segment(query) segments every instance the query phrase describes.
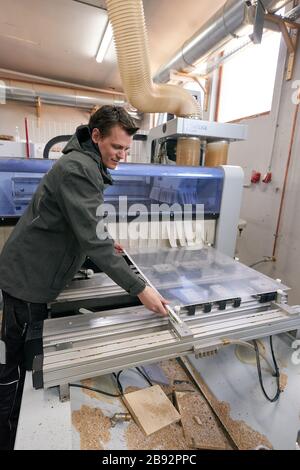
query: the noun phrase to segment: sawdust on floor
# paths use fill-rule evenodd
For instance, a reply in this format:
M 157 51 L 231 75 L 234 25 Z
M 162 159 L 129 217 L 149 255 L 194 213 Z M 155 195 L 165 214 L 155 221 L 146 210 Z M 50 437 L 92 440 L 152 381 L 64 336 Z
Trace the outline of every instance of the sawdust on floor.
M 197 382 L 201 388 L 201 392 L 226 430 L 231 439 L 237 448 L 241 450 L 247 450 L 254 449 L 259 446 L 263 446 L 272 449 L 272 445 L 266 437 L 253 429 L 243 421 L 232 419 L 230 415 L 230 403 L 218 401 L 199 373 L 193 369 L 197 379 Z
M 115 397 L 110 397 L 100 392 L 98 392 L 91 390 L 83 388 L 82 390 L 84 394 L 85 394 L 91 398 L 99 400 L 102 402 L 104 401 L 108 403 L 114 403 L 115 399 Z M 81 384 L 88 387 L 97 388 L 96 384 L 95 386 L 95 381 L 92 377 L 91 379 L 85 379 L 81 380 Z M 118 390 L 112 390 L 114 391 L 109 391 L 109 393 L 118 394 Z
M 202 401 L 203 395 L 223 425 L 222 427 L 216 418 L 222 442 L 226 449 L 231 449 L 224 427 L 237 448 L 242 450 L 253 449 L 259 446 L 264 446 L 271 449 L 272 445 L 265 436 L 254 430 L 243 421 L 233 420 L 230 416 L 230 404 L 218 401 L 205 383 L 201 384 L 203 394 L 194 386 L 190 378 L 181 366 L 175 359 L 159 363 L 170 382 L 170 386 L 160 386 L 171 399 L 174 391 L 183 392 L 188 388 L 189 392 L 198 391 L 192 395 L 199 396 Z M 181 423 L 174 423 L 162 429 L 147 437 L 133 420 L 126 429 L 125 436 L 127 444 L 129 450 L 160 450 L 194 450 L 197 443 L 192 446 L 185 438 Z M 100 409 L 83 405 L 81 409 L 72 413 L 72 420 L 75 427 L 80 432 L 81 449 L 104 449 L 110 438 L 111 423 L 109 418 L 102 413 Z M 191 427 L 196 426 L 200 427 L 206 420 L 199 412 L 195 413 L 195 405 L 192 400 L 186 403 L 186 410 L 191 416 Z M 213 428 L 209 423 L 203 427 L 203 432 L 209 434 Z M 206 439 L 203 447 L 200 440 L 197 448 L 212 448 Z M 125 394 L 141 389 L 138 387 L 126 387 Z M 94 398 L 99 396 L 96 392 L 85 390 L 87 394 Z M 84 385 L 92 386 L 92 380 L 85 380 Z M 173 384 L 177 380 L 185 383 Z M 211 421 L 208 415 L 207 419 Z
M 272 445 L 267 438 L 267 437 L 253 429 L 243 421 L 239 420 L 233 420 L 230 416 L 230 405 L 226 402 L 220 402 L 214 398 L 213 410 L 214 409 L 232 438 L 234 441 L 238 449 L 243 450 L 249 450 L 254 449 L 259 446 L 264 446 L 272 450 Z
M 227 432 L 238 449 L 244 450 L 249 449 L 253 449 L 261 445 L 272 449 L 272 445 L 266 437 L 253 429 L 243 421 L 235 420 L 230 417 L 230 406 L 228 402 L 219 402 L 202 379 L 201 387 L 203 392 L 200 396 L 204 396 L 206 400 L 214 411 L 214 412 L 222 423 L 221 429 L 225 428 L 224 434 L 226 437 L 226 430 Z M 176 359 L 162 362 L 160 365 L 169 379 L 174 383 L 174 380 L 190 380 L 189 376 L 181 366 Z
M 84 405 L 80 409 L 72 412 L 72 422 L 80 435 L 80 450 L 103 450 L 110 439 L 110 434 L 111 422 L 109 418 L 103 414 L 101 410 L 97 408 L 94 408 Z
M 171 383 L 168 385 L 161 385 L 162 389 L 169 397 L 176 391 L 181 392 L 190 391 L 194 391 L 198 390 L 191 379 L 180 365 L 176 359 L 171 359 L 171 360 L 160 362 L 159 365 Z M 183 383 L 176 383 L 176 381 L 181 382 Z
M 125 435 L 128 450 L 192 450 L 187 445 L 187 443 L 184 437 L 183 430 L 180 424 L 174 423 L 148 436 L 147 437 L 135 422 L 131 422 L 126 430 Z
M 223 429 L 218 420 L 203 397 L 198 393 L 189 392 L 183 393 L 176 393 L 176 398 L 178 405 L 178 409 L 181 415 L 181 419 L 184 435 L 189 446 L 194 448 L 203 449 L 229 450 L 233 448 L 225 434 Z

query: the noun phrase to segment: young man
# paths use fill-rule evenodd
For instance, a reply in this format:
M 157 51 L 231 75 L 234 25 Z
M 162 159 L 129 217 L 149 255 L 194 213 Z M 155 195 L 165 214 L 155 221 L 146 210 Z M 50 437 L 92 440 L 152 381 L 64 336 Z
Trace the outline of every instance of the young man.
M 96 229 L 99 219 L 96 215 L 97 208 L 103 201 L 103 192 L 106 186 L 112 184 L 112 178 L 106 169 L 115 169 L 118 163 L 125 158 L 130 146 L 133 134 L 137 131 L 134 122 L 125 110 L 119 107 L 105 106 L 92 115 L 88 126 L 80 126 L 64 149 L 63 155 L 43 178 L 29 206 L 6 243 L 0 256 L 0 287 L 3 293 L 2 349 L 5 342 L 6 354 L 6 364 L 0 364 L 0 449 L 13 447 L 23 384 L 25 375 L 23 351 L 26 331 L 29 323 L 47 318 L 47 303 L 53 301 L 71 280 L 82 264 L 87 256 L 104 272 L 132 296 L 137 296 L 148 309 L 162 315 L 167 313 L 165 307 L 167 301 L 135 275 L 120 255 L 115 252 L 114 241 L 110 238 L 103 239 L 97 236 Z

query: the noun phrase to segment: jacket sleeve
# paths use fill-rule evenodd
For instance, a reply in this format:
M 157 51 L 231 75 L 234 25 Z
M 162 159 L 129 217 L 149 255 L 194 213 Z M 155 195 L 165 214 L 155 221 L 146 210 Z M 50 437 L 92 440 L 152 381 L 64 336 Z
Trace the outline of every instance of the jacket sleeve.
M 99 223 L 102 219 L 96 215 L 99 205 L 103 203 L 103 196 L 99 182 L 95 175 L 90 174 L 90 169 L 80 166 L 68 165 L 68 172 L 64 171 L 60 183 L 59 187 L 56 192 L 57 200 L 59 206 L 65 218 L 72 227 L 74 233 L 84 253 L 91 258 L 93 262 L 115 282 L 131 295 L 135 296 L 142 292 L 145 286 L 145 282 L 136 275 L 129 267 L 121 255 L 115 253 L 113 238 L 105 237 L 98 237 L 99 233 Z

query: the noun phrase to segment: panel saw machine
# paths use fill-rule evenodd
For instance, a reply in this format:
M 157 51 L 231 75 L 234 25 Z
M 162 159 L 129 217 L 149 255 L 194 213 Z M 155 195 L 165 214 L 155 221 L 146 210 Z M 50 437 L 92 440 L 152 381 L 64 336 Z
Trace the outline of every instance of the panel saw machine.
M 106 211 L 102 214 L 108 231 L 124 248 L 124 258 L 133 270 L 169 301 L 168 317 L 161 317 L 145 309 L 136 298 L 131 297 L 88 260 L 70 284 L 49 307 L 51 317 L 28 331 L 26 346 L 33 372 L 33 384 L 35 388 L 61 387 L 78 380 L 97 376 L 148 363 L 190 354 L 200 357 L 214 353 L 229 344 L 256 339 L 284 332 L 291 332 L 295 342 L 300 328 L 300 306 L 288 306 L 288 286 L 243 265 L 234 259 L 243 186 L 243 170 L 238 167 L 225 165 L 218 167 L 140 164 L 122 163 L 112 174 L 115 184 L 105 192 Z M 1 225 L 14 223 L 26 207 L 40 179 L 53 164 L 52 160 L 1 158 L 0 163 Z M 147 144 L 149 153 L 155 140 L 170 136 L 196 135 L 211 142 L 245 140 L 246 126 L 178 118 L 150 131 Z

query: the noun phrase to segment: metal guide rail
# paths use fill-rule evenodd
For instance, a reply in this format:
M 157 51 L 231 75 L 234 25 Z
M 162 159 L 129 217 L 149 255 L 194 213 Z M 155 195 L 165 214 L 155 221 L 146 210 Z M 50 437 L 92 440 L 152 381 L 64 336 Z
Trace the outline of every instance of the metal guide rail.
M 300 306 L 290 307 L 283 303 L 270 302 L 262 303 L 257 299 L 247 299 L 238 308 L 227 306 L 227 310 L 220 310 L 219 305 L 213 305 L 210 312 L 205 313 L 202 306 L 196 308 L 193 315 L 189 315 L 187 310 L 183 309 L 180 318 L 192 333 L 187 336 L 179 336 L 168 317 L 160 317 L 149 312 L 143 307 L 122 308 L 100 313 L 90 313 L 45 321 L 43 335 L 43 355 L 35 357 L 33 365 L 33 384 L 35 388 L 46 388 L 100 375 L 143 364 L 193 353 L 197 355 L 213 352 L 235 340 L 248 340 L 299 329 L 300 325 Z

